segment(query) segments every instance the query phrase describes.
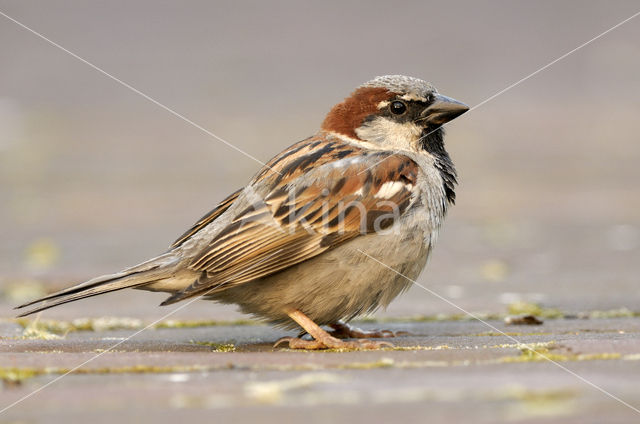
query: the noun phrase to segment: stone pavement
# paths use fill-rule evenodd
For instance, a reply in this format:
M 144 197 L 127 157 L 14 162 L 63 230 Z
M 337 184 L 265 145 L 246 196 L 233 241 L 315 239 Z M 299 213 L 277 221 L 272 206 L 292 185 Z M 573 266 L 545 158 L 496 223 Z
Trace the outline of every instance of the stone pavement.
M 283 422 L 291 421 L 318 422 L 334 421 L 363 422 L 394 420 L 406 422 L 638 422 L 640 414 L 593 387 L 590 383 L 636 407 L 640 406 L 640 392 L 636 376 L 640 374 L 640 317 L 626 311 L 613 311 L 608 314 L 627 317 L 609 318 L 600 315 L 546 319 L 540 326 L 508 326 L 494 317 L 485 323 L 444 317 L 361 323 L 362 328 L 385 328 L 413 333 L 393 340 L 396 347 L 378 351 L 308 352 L 272 348 L 273 341 L 288 333 L 248 321 L 220 322 L 167 321 L 164 325 L 144 331 L 108 352 L 104 351 L 144 327 L 144 320 L 118 318 L 68 321 L 43 320 L 40 324 L 6 321 L 1 324 L 0 371 L 4 383 L 1 408 L 52 381 L 51 385 L 0 415 L 0 422 L 109 422 L 120 421 L 173 422 L 177 419 Z M 73 373 L 53 382 L 55 378 L 87 361 Z

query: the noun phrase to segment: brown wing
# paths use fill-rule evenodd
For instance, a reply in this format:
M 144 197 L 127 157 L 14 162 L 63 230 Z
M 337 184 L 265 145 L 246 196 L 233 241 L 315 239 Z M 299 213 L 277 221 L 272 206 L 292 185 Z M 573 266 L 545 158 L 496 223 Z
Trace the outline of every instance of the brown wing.
M 208 293 L 267 276 L 304 261 L 355 237 L 389 227 L 412 203 L 419 166 L 408 157 L 389 153 L 379 153 L 367 155 L 360 153 L 327 163 L 292 180 L 277 176 L 269 177 L 276 182 L 263 201 L 253 205 L 238 214 L 229 226 L 219 233 L 206 250 L 192 260 L 189 267 L 202 273 L 200 278 L 190 286 L 168 298 L 163 304 L 170 304 L 192 296 Z
M 233 203 L 237 198 L 241 191 L 240 189 L 226 198 L 212 210 L 201 218 L 188 230 L 180 236 L 177 240 L 173 242 L 170 248 L 174 248 L 179 246 L 186 240 L 194 234 L 213 221 L 226 211 Z

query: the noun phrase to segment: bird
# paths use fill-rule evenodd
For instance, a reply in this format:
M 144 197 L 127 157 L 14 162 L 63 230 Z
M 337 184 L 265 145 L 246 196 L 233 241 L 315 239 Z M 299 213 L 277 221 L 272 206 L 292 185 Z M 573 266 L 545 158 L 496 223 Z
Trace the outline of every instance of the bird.
M 29 309 L 18 316 L 24 316 L 76 300 L 127 288 L 170 293 L 163 306 L 194 297 L 238 306 L 240 311 L 279 328 L 300 331 L 298 337 L 282 337 L 274 346 L 284 345 L 292 349 L 377 349 L 392 345 L 388 342 L 371 340 L 399 335 L 390 331 L 364 331 L 348 324 L 356 317 L 384 307 L 410 286 L 424 268 L 448 209 L 454 204 L 457 175 L 454 165 L 444 146 L 444 125 L 470 109 L 465 104 L 439 93 L 432 84 L 421 79 L 400 75 L 384 75 L 364 83 L 329 111 L 316 134 L 290 146 L 267 162 L 244 187 L 230 194 L 175 241 L 165 253 L 119 272 L 98 277 L 16 307 Z

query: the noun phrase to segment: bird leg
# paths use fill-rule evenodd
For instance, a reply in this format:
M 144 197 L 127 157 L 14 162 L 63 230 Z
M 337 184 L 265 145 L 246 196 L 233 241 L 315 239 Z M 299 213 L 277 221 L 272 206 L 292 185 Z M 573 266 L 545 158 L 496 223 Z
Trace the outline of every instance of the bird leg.
M 328 349 L 378 349 L 382 347 L 393 347 L 392 343 L 384 342 L 377 342 L 365 339 L 359 339 L 347 341 L 341 340 L 333 336 L 324 330 L 303 313 L 297 310 L 288 312 L 289 317 L 302 327 L 315 340 L 304 340 L 300 338 L 290 337 L 284 337 L 280 339 L 275 343 L 274 348 L 287 341 L 290 349 L 305 349 L 309 350 Z
M 334 330 L 329 332 L 333 336 L 339 338 L 385 338 L 410 335 L 411 333 L 403 331 L 394 332 L 389 330 L 377 330 L 367 331 L 350 325 L 342 321 L 337 322 L 329 325 Z

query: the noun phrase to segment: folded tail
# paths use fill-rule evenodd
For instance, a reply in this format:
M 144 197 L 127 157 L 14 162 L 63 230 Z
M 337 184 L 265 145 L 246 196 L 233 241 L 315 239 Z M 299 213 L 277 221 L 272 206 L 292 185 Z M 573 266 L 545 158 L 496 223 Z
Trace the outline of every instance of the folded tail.
M 129 288 L 140 287 L 171 276 L 178 262 L 175 256 L 170 252 L 115 274 L 101 276 L 41 298 L 16 307 L 16 310 L 40 303 L 43 303 L 18 315 L 20 318 L 55 306 L 85 298 L 109 292 Z

